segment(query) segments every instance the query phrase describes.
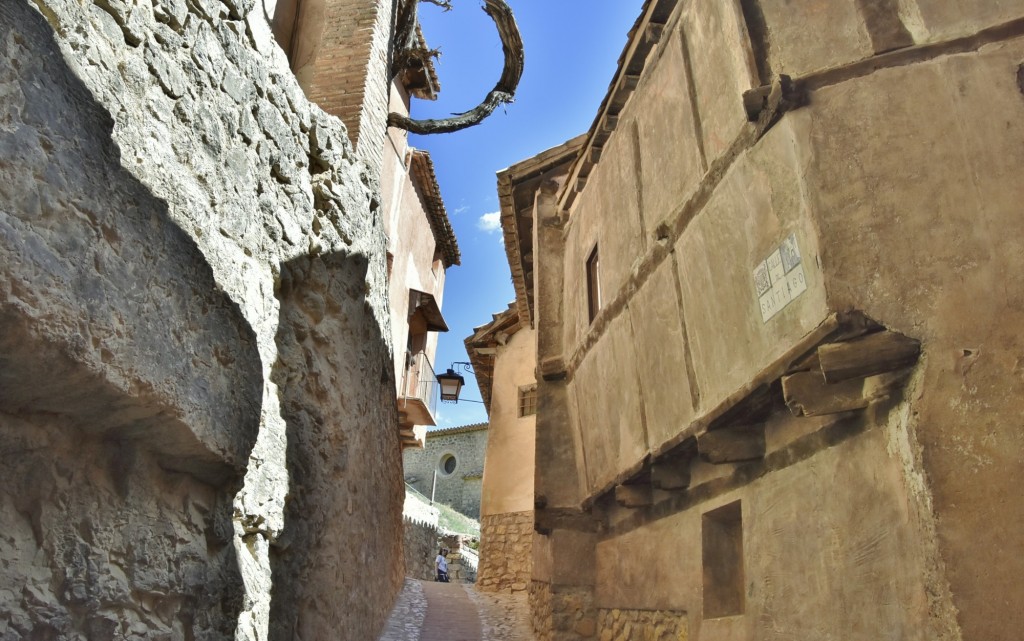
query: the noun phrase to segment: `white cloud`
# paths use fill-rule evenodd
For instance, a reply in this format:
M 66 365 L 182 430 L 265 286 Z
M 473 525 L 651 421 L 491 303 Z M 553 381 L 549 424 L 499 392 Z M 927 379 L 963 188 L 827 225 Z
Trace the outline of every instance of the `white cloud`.
M 471 208 L 467 205 L 464 205 L 454 209 L 453 213 L 454 215 L 458 215 L 463 213 L 469 210 Z
M 479 219 L 477 225 L 478 228 L 488 233 L 499 231 L 501 227 L 500 220 L 500 212 L 484 213 Z

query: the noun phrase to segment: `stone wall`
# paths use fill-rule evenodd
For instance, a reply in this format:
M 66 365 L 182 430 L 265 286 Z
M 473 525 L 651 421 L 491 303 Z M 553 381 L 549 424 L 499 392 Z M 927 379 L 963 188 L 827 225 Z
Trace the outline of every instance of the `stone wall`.
M 616 609 L 598 609 L 597 638 L 601 641 L 687 641 L 688 635 L 686 612 Z
M 597 612 L 594 607 L 592 589 L 575 587 L 557 586 L 541 581 L 532 581 L 529 587 L 529 599 L 533 628 L 537 641 L 581 641 L 594 638 L 597 631 Z M 602 635 L 601 641 L 606 641 Z
M 4 636 L 38 638 L 323 638 L 374 638 L 401 584 L 401 478 L 385 285 L 385 247 L 373 172 L 353 156 L 343 125 L 306 102 L 260 12 L 245 0 L 12 1 L 0 4 L 0 323 L 0 425 L 3 533 Z M 378 546 L 352 546 L 373 534 Z M 368 376 L 380 386 L 354 385 Z
M 471 518 L 478 519 L 480 515 L 481 487 L 486 446 L 489 434 L 486 424 L 427 432 L 426 444 L 423 449 L 410 448 L 403 451 L 403 466 L 406 481 L 424 496 L 430 498 L 432 482 L 436 471 L 436 485 L 434 489 L 434 502 L 449 506 Z M 449 474 L 442 464 L 449 457 L 455 457 L 455 467 Z
M 438 552 L 439 531 L 435 525 L 404 518 L 403 529 L 405 568 L 405 576 L 422 580 L 433 580 L 436 574 L 434 562 Z
M 532 549 L 534 520 L 533 511 L 515 513 L 490 515 L 484 516 L 481 520 L 480 566 L 478 576 L 478 585 L 482 591 L 504 591 L 519 592 L 528 590 L 532 569 Z

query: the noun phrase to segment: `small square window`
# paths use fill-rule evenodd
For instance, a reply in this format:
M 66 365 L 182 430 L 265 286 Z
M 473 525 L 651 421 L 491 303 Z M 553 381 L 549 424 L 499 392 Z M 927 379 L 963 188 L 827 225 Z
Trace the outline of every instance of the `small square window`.
M 537 410 L 537 392 L 536 385 L 531 385 L 518 388 L 518 417 L 524 417 L 536 414 Z
M 587 299 L 588 303 L 589 322 L 593 322 L 602 306 L 601 293 L 599 274 L 599 265 L 598 248 L 596 244 L 586 262 Z

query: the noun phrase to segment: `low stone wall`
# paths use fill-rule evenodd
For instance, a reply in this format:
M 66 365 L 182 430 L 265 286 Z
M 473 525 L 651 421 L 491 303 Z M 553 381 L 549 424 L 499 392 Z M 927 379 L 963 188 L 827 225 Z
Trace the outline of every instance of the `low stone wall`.
M 686 612 L 658 610 L 599 609 L 597 625 L 600 641 L 631 641 L 635 639 L 646 641 L 685 641 L 689 638 Z
M 477 571 L 478 561 L 475 565 L 465 558 L 467 549 L 464 535 L 457 534 L 448 534 L 441 538 L 440 545 L 448 550 L 447 558 L 448 564 L 448 574 L 451 582 L 462 583 L 475 583 L 477 579 Z
M 482 591 L 509 591 L 513 592 L 526 591 L 529 585 L 532 568 L 532 549 L 534 516 L 532 511 L 484 516 L 481 521 L 480 567 L 478 574 L 478 585 Z
M 546 582 L 532 581 L 529 587 L 529 599 L 534 631 L 537 641 L 579 641 L 595 638 L 598 629 L 597 616 L 594 609 L 592 588 L 584 587 L 560 586 L 553 587 Z
M 403 525 L 405 569 L 406 576 L 417 579 L 428 580 L 433 580 L 435 576 L 435 568 L 434 563 L 438 550 L 438 531 L 435 525 L 405 519 Z

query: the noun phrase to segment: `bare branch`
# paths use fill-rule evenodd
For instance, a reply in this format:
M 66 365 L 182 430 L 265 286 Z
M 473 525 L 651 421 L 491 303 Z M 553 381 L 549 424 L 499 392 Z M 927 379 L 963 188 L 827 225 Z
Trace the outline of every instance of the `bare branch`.
M 524 62 L 524 50 L 521 35 L 510 8 L 504 0 L 484 0 L 483 10 L 492 18 L 497 28 L 502 42 L 505 61 L 502 74 L 498 82 L 482 103 L 473 109 L 451 118 L 435 120 L 416 120 L 397 113 L 389 113 L 388 124 L 417 134 L 451 133 L 478 124 L 495 110 L 500 105 L 512 102 L 523 72 Z M 447 4 L 448 0 L 421 0 L 435 4 L 439 1 Z M 409 4 L 416 5 L 417 1 L 411 0 Z M 415 7 L 412 11 L 415 20 Z
M 419 1 L 424 2 L 443 8 L 445 12 L 449 11 L 453 8 L 451 4 L 450 0 L 421 0 Z

